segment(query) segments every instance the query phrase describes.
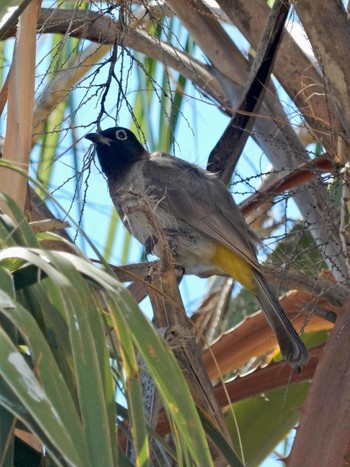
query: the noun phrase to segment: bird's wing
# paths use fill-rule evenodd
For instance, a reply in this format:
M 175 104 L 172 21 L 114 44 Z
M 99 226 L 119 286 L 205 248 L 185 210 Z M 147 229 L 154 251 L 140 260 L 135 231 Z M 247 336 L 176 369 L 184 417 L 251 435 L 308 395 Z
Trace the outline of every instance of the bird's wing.
M 176 218 L 180 219 L 205 235 L 238 254 L 256 269 L 260 269 L 256 256 L 255 244 L 259 241 L 249 228 L 240 211 L 226 187 L 218 178 L 180 159 L 166 155 L 152 155 L 145 163 L 143 169 L 144 176 L 147 180 L 147 189 L 161 202 L 163 209 L 169 210 Z

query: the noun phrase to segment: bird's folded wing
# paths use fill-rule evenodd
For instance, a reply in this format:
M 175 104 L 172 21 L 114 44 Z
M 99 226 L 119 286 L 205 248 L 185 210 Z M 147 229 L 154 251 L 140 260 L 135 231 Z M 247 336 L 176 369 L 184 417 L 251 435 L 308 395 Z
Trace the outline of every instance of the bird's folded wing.
M 238 254 L 256 269 L 260 269 L 256 256 L 255 245 L 258 241 L 257 237 L 248 227 L 240 211 L 226 187 L 220 180 L 214 177 L 207 177 L 191 165 L 173 157 L 167 157 L 166 164 L 153 164 L 153 167 L 146 163 L 145 170 L 145 176 L 148 180 L 148 185 L 152 192 L 161 202 L 163 209 L 169 210 L 175 217 L 182 220 L 205 235 Z

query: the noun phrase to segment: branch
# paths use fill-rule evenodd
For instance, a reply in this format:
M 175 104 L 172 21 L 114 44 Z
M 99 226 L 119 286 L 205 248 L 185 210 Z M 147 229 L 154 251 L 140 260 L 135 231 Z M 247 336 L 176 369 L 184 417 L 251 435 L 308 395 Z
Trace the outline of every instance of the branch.
M 121 40 L 124 46 L 129 47 L 173 68 L 190 80 L 202 90 L 210 95 L 222 105 L 228 103 L 219 85 L 210 73 L 210 67 L 193 58 L 188 54 L 165 43 L 141 30 L 136 30 L 123 24 L 114 21 L 98 13 L 85 10 L 48 9 L 42 8 L 38 22 L 38 30 L 41 34 L 58 33 L 98 43 L 102 47 L 115 44 L 117 40 Z M 13 37 L 15 33 L 15 27 L 9 31 L 5 38 Z
M 229 373 L 240 368 L 248 362 L 257 357 L 262 355 L 266 355 L 267 362 L 278 348 L 276 339 L 262 312 L 258 312 L 253 315 L 246 317 L 244 321 L 224 333 L 213 342 L 203 353 L 203 360 L 211 380 L 216 380 L 221 376 Z M 283 308 L 292 322 L 295 328 L 304 332 L 310 332 L 333 329 L 334 324 L 319 317 L 311 310 L 313 297 L 312 295 L 295 290 L 287 293 L 280 299 L 280 303 Z M 335 309 L 339 314 L 343 308 L 330 306 L 327 302 L 323 302 L 325 309 L 334 313 Z M 319 301 L 315 297 L 314 300 Z M 231 349 L 235 349 L 234 353 Z
M 291 453 L 287 463 L 289 467 L 304 465 L 322 465 L 335 466 L 346 465 L 346 460 L 349 455 L 348 451 L 350 435 L 349 412 L 350 402 L 350 360 L 349 343 L 350 337 L 349 314 L 350 301 L 348 300 L 344 306 L 343 311 L 336 324 L 327 343 L 321 358 L 305 403 L 300 414 L 302 414 Z M 317 429 L 314 428 L 317 422 Z
M 240 208 L 245 217 L 263 203 L 269 203 L 277 196 L 289 190 L 293 189 L 314 179 L 321 173 L 330 173 L 334 172 L 335 167 L 333 162 L 329 158 L 320 156 L 308 162 L 307 162 L 271 184 L 264 187 L 264 189 L 256 192 L 240 204 Z
M 160 254 L 160 259 L 149 272 L 148 277 L 153 287 L 147 287 L 153 310 L 155 325 L 161 329 L 166 330 L 165 337 L 177 360 L 182 368 L 195 402 L 220 428 L 221 433 L 228 438 L 228 434 L 223 417 L 213 393 L 212 387 L 204 366 L 199 349 L 193 337 L 193 330 L 189 319 L 186 314 L 178 287 L 172 253 L 163 230 L 158 227 L 158 223 L 152 207 L 144 196 L 120 189 L 118 195 L 123 197 L 123 209 L 125 209 L 125 215 L 142 216 L 150 227 L 150 235 L 155 243 Z M 215 445 L 210 443 L 211 450 L 215 457 L 220 455 Z
M 339 283 L 336 283 L 320 278 L 315 279 L 300 272 L 288 270 L 283 272 L 283 286 L 289 290 L 294 289 L 302 291 L 312 295 L 312 300 L 321 299 L 337 307 L 342 306 L 348 296 L 348 288 Z M 141 287 L 137 289 L 140 296 L 140 302 L 146 295 L 146 286 L 149 287 L 149 283 L 147 279 L 149 272 L 157 263 L 157 260 L 153 262 L 133 264 L 125 266 L 111 266 L 116 274 L 117 278 L 122 282 L 136 281 L 140 283 Z M 262 270 L 271 284 L 281 285 L 281 270 L 271 265 L 262 265 Z
M 332 100 L 325 99 L 324 81 L 314 65 L 295 41 L 290 33 L 286 31 L 282 40 L 274 69 L 274 74 L 303 115 L 310 131 L 316 135 L 317 139 L 322 140 L 329 152 L 335 149 L 331 129 L 336 134 L 342 133 L 343 129 L 340 124 Z M 270 13 L 270 8 L 265 0 L 216 0 L 223 12 L 228 16 L 230 20 L 241 32 L 253 47 L 257 49 L 263 29 L 263 23 Z M 310 17 L 310 21 L 315 20 Z
M 285 21 L 289 11 L 289 1 L 282 1 L 280 2 L 275 2 L 268 20 L 250 73 L 248 79 L 248 83 L 246 87 L 236 114 L 231 120 L 220 139 L 211 152 L 209 158 L 207 167 L 210 171 L 219 173 L 222 180 L 227 184 L 231 178 L 232 174 L 252 129 L 254 124 L 256 114 L 262 102 L 275 59 L 284 28 Z
M 303 367 L 302 372 L 298 372 L 292 371 L 289 365 L 284 361 L 276 363 L 272 363 L 263 368 L 259 368 L 252 372 L 246 375 L 238 377 L 224 385 L 220 382 L 215 388 L 215 394 L 221 407 L 223 408 L 228 405 L 250 397 L 254 397 L 274 389 L 288 386 L 291 384 L 312 380 L 314 374 L 321 354 L 324 348 L 324 344 L 314 349 L 310 350 L 308 363 Z

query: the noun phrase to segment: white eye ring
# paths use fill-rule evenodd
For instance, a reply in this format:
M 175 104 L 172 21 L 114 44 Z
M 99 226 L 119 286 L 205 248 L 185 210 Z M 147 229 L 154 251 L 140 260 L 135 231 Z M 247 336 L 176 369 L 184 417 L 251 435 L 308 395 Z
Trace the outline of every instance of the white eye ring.
M 116 138 L 119 140 L 125 140 L 129 137 L 128 136 L 125 130 L 119 129 L 118 129 L 115 134 Z

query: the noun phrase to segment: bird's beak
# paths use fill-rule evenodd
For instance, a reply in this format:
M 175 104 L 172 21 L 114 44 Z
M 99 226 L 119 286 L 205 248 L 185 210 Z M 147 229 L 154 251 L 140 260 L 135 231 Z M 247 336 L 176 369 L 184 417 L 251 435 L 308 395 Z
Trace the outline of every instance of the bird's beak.
M 96 144 L 97 143 L 104 144 L 110 146 L 110 139 L 104 136 L 99 133 L 90 133 L 86 135 L 85 138 L 91 141 Z

